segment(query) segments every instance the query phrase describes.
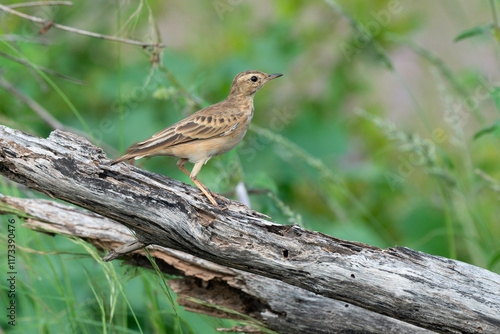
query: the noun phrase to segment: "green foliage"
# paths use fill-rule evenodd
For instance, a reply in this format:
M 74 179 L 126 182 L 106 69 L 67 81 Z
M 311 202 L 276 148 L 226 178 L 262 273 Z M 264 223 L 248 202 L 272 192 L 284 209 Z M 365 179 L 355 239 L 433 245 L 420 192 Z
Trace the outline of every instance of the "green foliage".
M 433 254 L 451 257 L 500 272 L 500 204 L 499 140 L 500 82 L 496 75 L 499 41 L 496 1 L 456 3 L 438 2 L 434 4 L 393 0 L 319 1 L 178 1 L 98 2 L 93 0 L 74 2 L 73 6 L 39 6 L 15 9 L 33 16 L 54 19 L 56 23 L 123 38 L 166 44 L 163 50 L 100 40 L 51 28 L 42 35 L 40 25 L 0 11 L 0 78 L 40 105 L 65 126 L 85 133 L 115 158 L 131 144 L 144 139 L 190 113 L 226 98 L 232 78 L 241 71 L 252 69 L 285 74 L 268 85 L 256 95 L 254 122 L 243 143 L 226 155 L 212 159 L 198 177 L 213 191 L 230 194 L 241 180 L 251 192 L 252 207 L 272 216 L 279 223 L 294 223 L 338 237 L 386 248 L 397 244 Z M 43 235 L 21 228 L 17 240 L 22 245 L 19 296 L 19 323 L 23 323 L 23 332 L 211 333 L 215 327 L 230 327 L 234 324 L 188 313 L 178 306 L 164 279 L 155 272 L 99 262 L 99 254 L 81 242 Z M 46 138 L 52 127 L 2 84 L 0 88 L 0 123 Z M 173 159 L 157 157 L 140 163 L 141 167 L 190 183 L 186 175 L 178 170 Z M 1 179 L 1 193 L 16 196 L 35 195 Z
M 474 27 L 470 29 L 465 30 L 456 37 L 455 37 L 454 41 L 457 42 L 467 38 L 478 36 L 492 31 L 493 26 L 490 24 L 491 25 L 480 26 Z
M 500 121 L 496 121 L 493 125 L 482 129 L 475 133 L 473 138 L 475 140 L 479 138 L 484 135 L 493 133 L 496 134 L 496 137 L 500 137 Z

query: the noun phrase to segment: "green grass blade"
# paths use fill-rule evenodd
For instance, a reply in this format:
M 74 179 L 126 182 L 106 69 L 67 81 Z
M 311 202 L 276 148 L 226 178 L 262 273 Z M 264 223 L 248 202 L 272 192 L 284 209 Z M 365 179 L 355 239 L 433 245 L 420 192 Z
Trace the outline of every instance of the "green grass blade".
M 490 32 L 493 26 L 490 23 L 489 25 L 479 26 L 469 29 L 466 30 L 462 32 L 457 36 L 455 37 L 453 41 L 456 42 L 460 41 L 464 39 L 476 36 L 486 34 L 484 33 Z

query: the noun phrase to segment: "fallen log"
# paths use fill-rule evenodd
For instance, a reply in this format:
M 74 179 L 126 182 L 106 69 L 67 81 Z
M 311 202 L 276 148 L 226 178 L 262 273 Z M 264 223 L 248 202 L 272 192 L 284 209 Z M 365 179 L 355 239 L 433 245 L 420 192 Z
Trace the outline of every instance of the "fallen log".
M 165 273 L 184 277 L 169 281 L 169 285 L 179 296 L 178 302 L 189 311 L 200 313 L 216 317 L 243 320 L 248 320 L 247 316 L 257 320 L 256 327 L 263 326 L 282 333 L 335 333 L 348 331 L 355 332 L 386 333 L 431 333 L 426 330 L 392 318 L 340 301 L 324 297 L 274 279 L 219 265 L 193 256 L 186 253 L 159 246 L 150 247 L 148 252 L 154 256 L 159 268 Z M 45 233 L 78 237 L 92 244 L 99 249 L 108 250 L 133 242 L 135 239 L 127 228 L 111 220 L 91 212 L 59 203 L 38 199 L 28 199 L 0 196 L 0 213 L 18 214 L 26 219 L 23 226 Z M 146 250 L 141 249 L 120 257 L 130 265 L 152 268 L 146 256 Z
M 0 126 L 0 173 L 16 182 L 87 209 L 114 220 L 134 231 L 137 239 L 126 244 L 107 257 L 111 259 L 148 245 L 157 245 L 184 252 L 220 265 L 274 279 L 328 299 L 347 303 L 365 310 L 429 330 L 444 333 L 500 333 L 500 276 L 486 270 L 458 261 L 430 255 L 402 247 L 381 249 L 361 243 L 342 240 L 292 225 L 281 225 L 268 221 L 268 217 L 233 201 L 222 207 L 213 207 L 192 187 L 162 175 L 148 172 L 127 164 L 113 166 L 103 165 L 109 160 L 101 150 L 79 136 L 56 130 L 46 140 L 15 130 Z

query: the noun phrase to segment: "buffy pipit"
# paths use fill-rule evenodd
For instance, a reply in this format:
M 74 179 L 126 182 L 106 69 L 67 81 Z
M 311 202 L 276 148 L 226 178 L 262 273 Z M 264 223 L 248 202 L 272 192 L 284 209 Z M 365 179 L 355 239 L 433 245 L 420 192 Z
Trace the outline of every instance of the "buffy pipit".
M 196 178 L 201 168 L 210 158 L 226 153 L 235 147 L 243 138 L 247 131 L 253 116 L 254 109 L 253 104 L 254 95 L 268 82 L 273 79 L 282 76 L 282 74 L 268 74 L 257 71 L 246 71 L 237 75 L 233 80 L 228 97 L 224 100 L 199 111 L 155 134 L 151 138 L 133 145 L 128 149 L 126 154 L 110 163 L 111 164 L 132 159 L 136 160 L 145 157 L 160 156 L 171 156 L 179 159 L 177 163 L 178 167 L 185 173 L 210 201 L 214 206 L 218 206 L 212 195 L 225 200 L 222 196 L 212 192 Z M 188 161 L 195 164 L 190 174 L 184 166 Z

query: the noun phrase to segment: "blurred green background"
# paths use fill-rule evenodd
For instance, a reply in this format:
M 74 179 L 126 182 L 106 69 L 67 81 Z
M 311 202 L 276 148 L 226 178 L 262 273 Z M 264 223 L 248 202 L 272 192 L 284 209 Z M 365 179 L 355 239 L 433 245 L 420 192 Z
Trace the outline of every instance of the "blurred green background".
M 273 217 L 278 223 L 294 223 L 341 238 L 363 242 L 384 248 L 400 245 L 437 255 L 458 259 L 500 273 L 500 144 L 500 90 L 499 59 L 500 33 L 492 25 L 498 22 L 497 1 L 346 1 L 255 0 L 251 1 L 88 1 L 74 2 L 73 6 L 34 6 L 15 10 L 79 29 L 151 43 L 163 43 L 166 48 L 144 47 L 97 39 L 52 28 L 40 35 L 42 26 L 0 10 L 0 123 L 45 138 L 54 129 L 27 105 L 26 99 L 35 101 L 63 125 L 84 132 L 108 152 L 109 158 L 117 158 L 130 144 L 142 140 L 191 113 L 226 98 L 234 75 L 249 69 L 285 74 L 256 94 L 253 126 L 237 149 L 209 161 L 198 177 L 213 191 L 232 194 L 237 183 L 243 180 L 251 193 L 252 207 Z M 21 270 L 18 321 L 27 332 L 155 332 L 212 333 L 215 327 L 232 326 L 231 322 L 190 314 L 177 307 L 172 308 L 151 272 L 121 266 L 96 264 L 83 244 L 59 237 L 53 238 L 22 229 L 17 237 Z M 190 183 L 171 158 L 159 157 L 147 160 L 141 167 Z M 2 192 L 7 195 L 44 197 L 2 180 Z M 111 288 L 120 281 L 127 295 L 127 299 Z M 117 279 L 107 280 L 108 269 L 117 271 Z M 81 255 L 56 255 L 62 251 Z M 174 309 L 180 314 L 180 322 L 176 321 Z

